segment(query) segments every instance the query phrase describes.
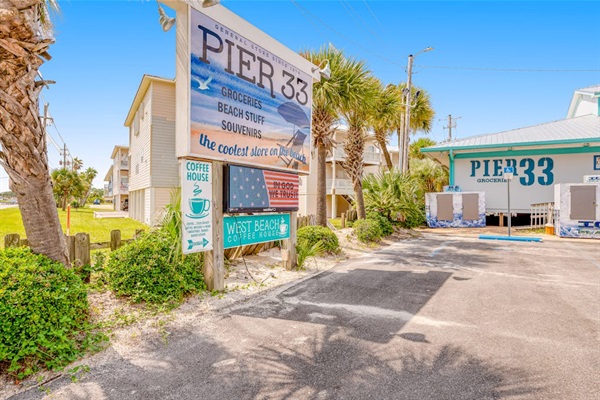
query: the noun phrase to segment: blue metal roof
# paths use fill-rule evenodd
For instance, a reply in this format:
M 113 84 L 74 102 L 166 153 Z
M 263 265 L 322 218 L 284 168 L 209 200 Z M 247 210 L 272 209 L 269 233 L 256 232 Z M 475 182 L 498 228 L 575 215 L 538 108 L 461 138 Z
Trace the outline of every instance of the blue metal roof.
M 424 152 L 429 152 L 453 150 L 464 150 L 507 147 L 538 146 L 600 142 L 600 116 L 594 115 L 586 115 L 578 117 L 567 119 L 496 133 L 481 135 L 442 143 L 420 150 Z

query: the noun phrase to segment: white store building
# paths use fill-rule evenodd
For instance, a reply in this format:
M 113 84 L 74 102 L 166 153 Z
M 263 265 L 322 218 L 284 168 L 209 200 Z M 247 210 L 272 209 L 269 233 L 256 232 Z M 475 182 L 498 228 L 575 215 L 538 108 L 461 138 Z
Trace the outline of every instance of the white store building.
M 507 183 L 502 176 L 504 167 L 513 167 L 515 172 L 511 185 L 511 213 L 530 214 L 533 204 L 550 203 L 554 202 L 554 184 L 583 183 L 585 175 L 600 175 L 600 106 L 597 101 L 600 96 L 600 86 L 593 86 L 575 91 L 567 115 L 566 119 L 503 132 L 470 137 L 443 143 L 423 149 L 422 152 L 448 166 L 450 174 L 450 185 L 457 186 L 464 192 L 485 192 L 486 206 L 486 213 L 506 213 L 508 208 Z

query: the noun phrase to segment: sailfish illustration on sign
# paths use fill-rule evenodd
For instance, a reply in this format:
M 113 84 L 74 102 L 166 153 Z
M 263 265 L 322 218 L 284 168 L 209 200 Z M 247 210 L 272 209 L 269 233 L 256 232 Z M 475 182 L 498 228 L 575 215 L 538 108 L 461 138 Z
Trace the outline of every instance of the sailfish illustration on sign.
M 304 143 L 310 131 L 310 120 L 300 106 L 293 102 L 287 102 L 280 105 L 277 110 L 279 114 L 283 117 L 286 122 L 293 124 L 293 128 L 295 132 L 284 148 L 285 152 L 278 157 L 283 160 L 285 165 L 288 166 L 292 165 L 293 169 L 298 169 L 299 162 L 306 164 L 306 156 L 304 153 Z

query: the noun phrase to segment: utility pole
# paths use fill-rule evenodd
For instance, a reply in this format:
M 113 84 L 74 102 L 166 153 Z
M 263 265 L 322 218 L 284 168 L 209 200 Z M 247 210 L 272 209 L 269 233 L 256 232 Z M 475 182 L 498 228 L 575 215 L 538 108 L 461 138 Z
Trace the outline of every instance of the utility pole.
M 404 124 L 402 156 L 402 160 L 401 171 L 404 172 L 408 169 L 408 150 L 408 140 L 410 129 L 410 117 L 412 96 L 412 67 L 414 59 L 413 55 L 411 53 L 408 58 L 407 75 L 407 85 L 405 115 Z
M 48 111 L 49 105 L 48 103 L 44 103 L 44 113 L 43 117 L 40 117 L 43 119 L 43 123 L 44 139 L 46 142 L 47 130 L 47 125 L 49 117 L 49 115 Z M 45 146 L 46 148 L 46 153 L 47 151 L 47 146 Z
M 66 143 L 64 143 L 63 148 L 63 168 L 66 169 L 67 169 L 67 152 Z
M 415 54 L 416 55 L 411 54 L 408 56 L 407 77 L 407 83 L 406 90 L 407 88 L 406 101 L 405 116 L 403 138 L 403 149 L 400 150 L 404 152 L 401 157 L 402 161 L 401 167 L 401 171 L 404 172 L 408 170 L 408 145 L 409 141 L 410 125 L 412 102 L 412 69 L 414 58 L 418 55 L 422 53 L 432 51 L 433 49 L 432 47 L 428 47 L 423 50 Z
M 460 117 L 453 118 L 449 113 L 448 118 L 448 125 L 443 128 L 444 129 L 448 129 L 448 141 L 451 141 L 452 139 L 452 128 L 456 128 L 456 120 L 462 118 Z

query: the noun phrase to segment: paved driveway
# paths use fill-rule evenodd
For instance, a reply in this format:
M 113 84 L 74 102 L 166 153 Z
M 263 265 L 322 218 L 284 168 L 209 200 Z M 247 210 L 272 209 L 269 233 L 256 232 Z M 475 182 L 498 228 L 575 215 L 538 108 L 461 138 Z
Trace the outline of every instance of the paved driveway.
M 200 317 L 172 334 L 168 343 L 151 342 L 133 352 L 108 351 L 80 382 L 73 384 L 62 378 L 48 386 L 54 398 L 81 399 L 375 399 L 599 399 L 598 378 L 600 367 L 599 325 L 600 247 L 597 241 L 552 241 L 541 243 L 498 242 L 427 233 L 420 238 L 400 242 L 364 257 L 347 261 L 332 270 L 212 316 Z M 44 397 L 42 392 L 30 391 L 15 398 L 24 399 Z

